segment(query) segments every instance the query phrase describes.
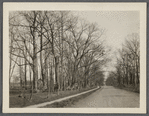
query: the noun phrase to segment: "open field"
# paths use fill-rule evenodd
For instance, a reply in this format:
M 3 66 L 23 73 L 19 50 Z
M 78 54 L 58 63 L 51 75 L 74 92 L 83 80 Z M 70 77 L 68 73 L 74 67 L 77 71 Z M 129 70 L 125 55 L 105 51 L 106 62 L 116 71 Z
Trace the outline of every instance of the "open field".
M 13 107 L 24 107 L 32 105 L 41 103 L 46 102 L 52 101 L 57 99 L 72 95 L 83 92 L 94 88 L 86 88 L 79 90 L 75 90 L 71 91 L 73 90 L 69 91 L 71 90 L 65 91 L 59 91 L 59 96 L 57 92 L 51 93 L 49 96 L 51 97 L 47 98 L 47 92 L 43 92 L 35 93 L 34 92 L 33 97 L 31 101 L 29 101 L 30 95 L 29 91 L 26 91 L 25 95 L 25 99 L 21 98 L 23 97 L 17 97 L 19 96 L 18 92 L 17 95 L 16 92 L 12 92 L 15 93 L 15 94 L 10 94 L 10 99 L 9 97 L 10 101 L 10 105 L 11 109 Z

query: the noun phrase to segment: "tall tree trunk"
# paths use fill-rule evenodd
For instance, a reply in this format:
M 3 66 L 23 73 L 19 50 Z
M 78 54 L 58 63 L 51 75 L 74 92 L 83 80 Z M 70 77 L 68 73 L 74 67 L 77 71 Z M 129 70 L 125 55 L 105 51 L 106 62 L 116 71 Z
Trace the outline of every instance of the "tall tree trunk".
M 31 92 L 30 96 L 30 100 L 32 100 L 34 87 L 33 88 L 34 84 L 34 81 L 33 83 L 34 78 L 33 76 L 32 81 Z M 30 79 L 31 81 L 31 77 L 30 75 Z M 31 74 L 31 73 L 30 72 L 30 74 Z
M 27 75 L 26 64 L 26 59 L 25 61 L 25 89 L 27 89 L 27 78 L 26 73 Z
M 36 46 L 35 39 L 32 41 L 34 41 L 33 45 L 34 43 L 33 50 L 33 56 L 34 54 L 33 61 L 33 87 L 36 92 L 37 90 L 37 86 L 38 76 L 38 72 L 37 61 L 37 57 L 36 53 L 37 49 Z
M 27 80 L 26 73 L 27 75 L 27 71 L 26 67 L 27 69 L 27 64 L 26 59 L 24 59 L 25 63 L 25 70 L 24 68 L 25 73 L 24 71 L 25 75 L 24 74 L 25 78 L 24 77 L 25 84 L 24 82 L 25 85 L 25 89 L 27 89 Z M 24 48 L 25 53 L 25 57 L 27 57 L 26 49 Z M 24 40 L 24 45 L 26 45 L 26 42 Z
M 51 92 L 55 91 L 53 90 L 54 88 L 53 87 L 54 83 L 53 78 L 53 64 L 51 62 L 51 66 L 50 77 L 50 92 Z
M 40 53 L 40 60 L 41 72 L 41 77 L 43 84 L 44 86 L 45 84 L 45 83 L 43 71 L 43 64 L 42 59 L 43 61 L 42 56 L 42 51 Z M 42 26 L 41 25 L 41 29 L 40 42 L 40 50 L 42 50 Z
M 49 69 L 48 73 L 49 71 L 48 75 L 49 74 L 47 78 L 47 86 L 48 92 L 47 95 L 48 93 L 47 97 L 49 98 L 50 97 L 51 87 L 50 88 L 51 84 L 51 72 L 52 74 L 51 69 L 50 63 L 47 64 L 49 65 L 49 67 L 48 65 Z
M 134 71 L 135 75 L 134 73 L 135 77 L 135 81 L 134 79 L 135 87 L 137 86 L 137 76 L 136 71 L 137 73 L 136 67 L 137 69 L 136 65 L 137 67 L 136 60 L 136 55 L 133 57 L 135 57 L 134 60 Z
M 59 69 L 58 71 L 59 65 L 59 61 L 58 57 L 55 57 L 55 83 L 57 87 L 57 92 L 59 96 L 59 82 L 58 84 L 59 78 L 58 80 L 59 76 L 58 78 Z
M 20 89 L 22 89 L 22 67 L 21 66 L 19 67 L 20 79 Z M 19 64 L 21 65 L 22 64 L 21 61 L 21 57 L 20 59 L 20 63 Z
M 65 90 L 65 81 L 63 73 L 63 12 L 61 12 L 61 76 L 62 80 L 63 90 Z
M 58 84 L 58 57 L 55 57 L 55 83 Z
M 31 74 L 31 67 L 29 67 L 29 71 L 30 70 L 29 72 L 30 82 L 30 88 L 32 85 Z
M 36 14 L 34 10 L 33 14 L 34 12 L 34 18 L 33 25 L 32 29 L 33 28 L 32 32 L 33 42 L 33 86 L 35 87 L 33 87 L 35 91 L 37 91 L 37 87 L 38 75 L 38 69 L 37 65 L 38 67 L 37 62 L 38 64 L 37 59 L 37 53 L 36 55 L 37 51 L 37 45 L 35 37 L 35 28 L 36 18 Z
M 33 87 L 35 91 L 37 91 L 38 71 L 37 71 L 38 70 L 38 67 L 37 67 L 37 57 L 35 53 L 36 53 L 36 46 L 34 41 L 33 54 L 34 54 L 34 58 L 33 58 L 33 85 L 34 87 Z M 34 40 L 35 41 L 35 40 Z
M 47 88 L 47 77 L 48 79 L 47 74 L 47 70 L 48 72 L 47 67 L 47 57 L 46 59 L 47 55 L 47 52 L 45 50 L 45 63 L 44 67 L 45 65 L 44 70 L 45 70 L 44 74 L 43 78 L 44 76 L 44 81 L 43 85 L 46 90 Z
M 12 49 L 12 39 L 10 39 L 10 48 L 9 46 L 10 53 L 10 57 L 9 70 L 9 87 L 10 87 L 11 83 L 10 84 L 11 80 L 11 70 L 12 60 L 11 62 L 12 53 L 11 55 Z M 10 89 L 10 88 L 9 88 L 9 89 Z
M 25 58 L 27 58 L 27 53 L 25 45 L 26 47 L 26 41 L 24 39 L 23 43 L 24 41 L 24 52 L 25 56 L 24 61 L 25 66 L 24 67 L 24 88 L 27 89 L 26 87 L 27 85 L 27 81 L 26 74 L 27 72 L 26 67 L 27 63 Z

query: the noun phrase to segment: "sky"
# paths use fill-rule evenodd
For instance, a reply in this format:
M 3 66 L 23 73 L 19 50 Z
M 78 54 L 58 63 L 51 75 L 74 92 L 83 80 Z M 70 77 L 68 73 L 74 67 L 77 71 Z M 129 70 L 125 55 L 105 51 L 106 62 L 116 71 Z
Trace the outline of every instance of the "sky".
M 112 61 L 107 64 L 107 67 L 104 67 L 104 70 L 109 71 L 116 69 L 114 67 L 114 66 L 116 62 L 116 53 L 118 49 L 121 49 L 122 45 L 122 44 L 125 40 L 125 37 L 129 34 L 135 33 L 139 33 L 140 21 L 139 17 L 139 12 L 137 11 L 79 11 L 73 13 L 76 14 L 80 17 L 90 22 L 96 22 L 99 26 L 99 28 L 103 28 L 105 29 L 104 38 L 105 42 L 105 46 L 108 48 L 110 48 L 111 52 L 110 51 L 109 57 L 112 58 Z M 108 74 L 108 72 L 105 72 L 105 78 L 107 78 Z

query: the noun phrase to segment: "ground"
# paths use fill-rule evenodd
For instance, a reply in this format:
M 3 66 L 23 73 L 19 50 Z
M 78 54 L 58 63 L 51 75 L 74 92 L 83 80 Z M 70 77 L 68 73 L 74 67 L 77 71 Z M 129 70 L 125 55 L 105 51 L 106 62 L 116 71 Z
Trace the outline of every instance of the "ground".
M 44 108 L 58 108 L 62 107 L 71 108 L 85 108 L 89 107 L 102 108 L 138 108 L 140 105 L 140 94 L 138 93 L 125 90 L 113 87 L 114 86 L 102 86 L 101 88 L 91 92 L 81 95 L 78 96 L 64 101 L 58 102 L 44 106 Z M 27 103 L 23 106 L 26 106 L 47 102 L 60 98 L 81 92 L 85 91 L 86 90 L 79 91 L 75 90 L 77 91 L 72 91 L 60 92 L 60 95 L 52 94 L 47 100 L 46 95 L 47 97 L 46 93 L 38 93 L 34 94 L 34 98 L 32 102 L 25 102 Z M 22 99 L 15 96 L 11 96 L 10 99 L 10 105 L 13 107 L 20 107 L 23 102 L 18 99 Z M 16 104 L 16 101 L 18 103 Z
M 140 100 L 139 93 L 137 93 L 121 89 L 113 87 L 114 86 L 104 86 L 99 89 L 95 91 L 73 98 L 60 102 L 57 102 L 53 104 L 47 105 L 43 108 L 58 108 L 62 107 L 71 108 L 104 108 L 138 108 L 140 104 Z
M 94 88 L 94 87 L 92 88 L 84 88 L 81 90 L 71 90 L 63 91 L 59 91 L 59 95 L 56 93 L 58 92 L 52 93 L 49 95 L 49 98 L 47 98 L 47 92 L 43 92 L 42 94 L 42 92 L 36 93 L 33 94 L 33 98 L 31 101 L 27 100 L 31 97 L 30 96 L 29 90 L 26 94 L 26 98 L 24 99 L 20 97 L 18 97 L 19 95 L 19 91 L 17 90 L 18 91 L 14 91 L 12 92 L 11 90 L 9 99 L 10 101 L 9 100 L 10 105 L 9 103 L 10 108 L 15 108 L 24 107 L 37 104 L 45 102 L 53 101 L 54 100 L 68 96 L 75 94 L 80 93 L 84 91 L 86 91 Z
M 78 108 L 83 107 L 83 108 L 88 107 L 96 107 L 101 108 L 99 107 L 103 108 L 101 107 L 110 108 L 108 107 L 115 108 L 127 108 L 125 107 L 132 108 L 139 107 L 140 101 L 139 93 L 136 93 L 120 89 L 112 87 L 113 86 L 103 86 L 102 89 L 100 89 L 90 95 L 84 99 L 82 99 L 77 102 L 73 105 L 70 107 L 74 107 Z

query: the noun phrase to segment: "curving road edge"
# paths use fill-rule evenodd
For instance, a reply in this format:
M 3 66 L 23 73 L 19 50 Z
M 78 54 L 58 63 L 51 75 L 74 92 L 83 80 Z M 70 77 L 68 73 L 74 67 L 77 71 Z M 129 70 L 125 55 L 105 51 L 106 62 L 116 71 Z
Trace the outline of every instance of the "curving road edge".
M 73 95 L 66 97 L 55 100 L 48 102 L 46 102 L 42 103 L 29 106 L 25 107 L 26 108 L 37 108 L 42 107 L 47 105 L 52 104 L 56 102 L 61 102 L 61 101 L 69 99 L 77 96 L 82 95 L 84 94 L 98 89 L 102 87 L 98 87 L 93 89 L 92 89 L 84 92 Z

